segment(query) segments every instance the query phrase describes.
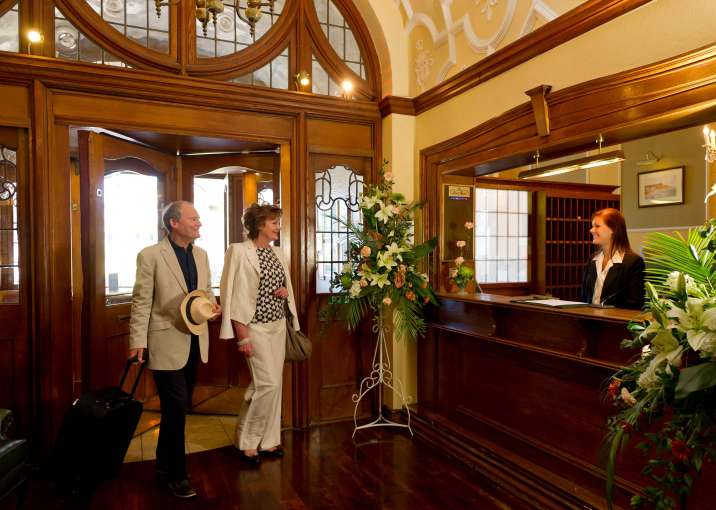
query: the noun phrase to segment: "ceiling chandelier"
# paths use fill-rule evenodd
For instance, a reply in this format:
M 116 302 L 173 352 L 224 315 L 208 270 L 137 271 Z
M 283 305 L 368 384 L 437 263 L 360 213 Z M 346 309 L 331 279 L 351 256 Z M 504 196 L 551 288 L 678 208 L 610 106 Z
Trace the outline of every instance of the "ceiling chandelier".
M 236 15 L 240 20 L 249 25 L 252 38 L 255 36 L 255 27 L 262 15 L 261 7 L 269 7 L 271 13 L 273 13 L 275 0 L 246 0 L 246 7 L 241 7 L 241 0 L 233 0 L 228 5 L 233 5 Z M 212 22 L 216 30 L 217 16 L 224 11 L 225 5 L 223 0 L 195 0 L 196 10 L 195 15 L 197 20 L 202 24 L 203 34 L 207 37 L 207 28 L 209 23 Z M 160 17 L 161 13 L 161 7 L 170 3 L 175 4 L 182 0 L 155 0 L 157 16 Z M 243 8 L 243 14 L 240 12 Z

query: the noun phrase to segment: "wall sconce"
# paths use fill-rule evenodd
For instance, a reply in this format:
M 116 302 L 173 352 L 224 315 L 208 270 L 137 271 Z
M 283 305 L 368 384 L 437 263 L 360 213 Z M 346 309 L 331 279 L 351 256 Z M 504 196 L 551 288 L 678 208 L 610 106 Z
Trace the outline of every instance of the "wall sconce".
M 710 163 L 714 163 L 716 160 L 716 132 L 712 129 L 705 125 L 703 129 L 703 134 L 705 143 L 706 144 L 702 146 L 705 148 L 705 160 Z
M 535 155 L 536 163 L 535 168 L 518 173 L 518 179 L 525 179 L 554 176 L 574 171 L 593 168 L 619 162 L 624 160 L 625 156 L 623 150 L 612 151 L 605 153 L 600 153 L 604 139 L 601 134 L 595 142 L 599 144 L 599 154 L 547 166 L 539 168 L 539 152 Z
M 341 83 L 342 97 L 346 99 L 352 99 L 353 85 L 351 81 L 346 79 Z
M 32 29 L 27 32 L 26 36 L 28 41 L 27 52 L 29 54 L 31 54 L 31 47 L 33 43 L 40 43 L 43 39 L 42 34 L 38 30 Z
M 294 76 L 295 85 L 297 90 L 300 91 L 309 86 L 311 82 L 310 74 L 306 72 L 300 72 Z

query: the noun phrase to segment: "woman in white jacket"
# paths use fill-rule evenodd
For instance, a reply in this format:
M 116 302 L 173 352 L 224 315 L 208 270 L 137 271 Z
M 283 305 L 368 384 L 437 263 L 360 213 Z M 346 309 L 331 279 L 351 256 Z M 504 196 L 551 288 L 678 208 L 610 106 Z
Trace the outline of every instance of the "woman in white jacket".
M 238 416 L 235 441 L 242 458 L 252 465 L 259 465 L 261 456 L 282 457 L 283 453 L 280 445 L 281 396 L 286 336 L 286 305 L 292 317 L 294 329 L 299 330 L 294 297 L 287 264 L 280 249 L 270 244 L 279 239 L 281 209 L 275 206 L 254 204 L 245 211 L 243 221 L 248 237 L 247 241 L 230 245 L 226 253 L 221 282 L 221 298 L 224 311 L 220 337 L 226 339 L 237 338 L 238 350 L 246 357 L 252 378 Z

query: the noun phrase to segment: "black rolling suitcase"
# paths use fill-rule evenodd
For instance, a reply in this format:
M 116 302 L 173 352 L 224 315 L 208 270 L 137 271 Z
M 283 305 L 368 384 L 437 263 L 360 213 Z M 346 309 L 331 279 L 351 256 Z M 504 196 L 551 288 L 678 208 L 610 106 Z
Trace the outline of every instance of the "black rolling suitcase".
M 62 491 L 77 491 L 90 490 L 98 481 L 114 476 L 122 464 L 143 410 L 143 404 L 133 398 L 145 365 L 141 364 L 130 393 L 126 393 L 122 389 L 133 360 L 128 360 L 119 386 L 84 394 L 72 404 L 65 416 L 56 441 L 51 461 L 53 477 Z

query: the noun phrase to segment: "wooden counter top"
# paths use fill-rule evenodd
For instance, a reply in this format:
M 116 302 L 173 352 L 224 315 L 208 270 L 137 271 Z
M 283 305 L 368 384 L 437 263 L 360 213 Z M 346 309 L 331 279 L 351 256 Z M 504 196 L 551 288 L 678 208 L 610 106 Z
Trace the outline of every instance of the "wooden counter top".
M 442 300 L 452 300 L 488 304 L 494 306 L 515 308 L 534 311 L 538 310 L 546 314 L 560 315 L 567 317 L 580 317 L 603 320 L 611 322 L 628 323 L 629 321 L 647 317 L 645 312 L 638 310 L 611 308 L 599 308 L 586 306 L 575 308 L 558 308 L 529 304 L 512 302 L 516 300 L 529 299 L 533 295 L 517 296 L 509 296 L 483 293 L 467 294 L 459 294 L 443 292 L 437 292 L 436 295 Z

